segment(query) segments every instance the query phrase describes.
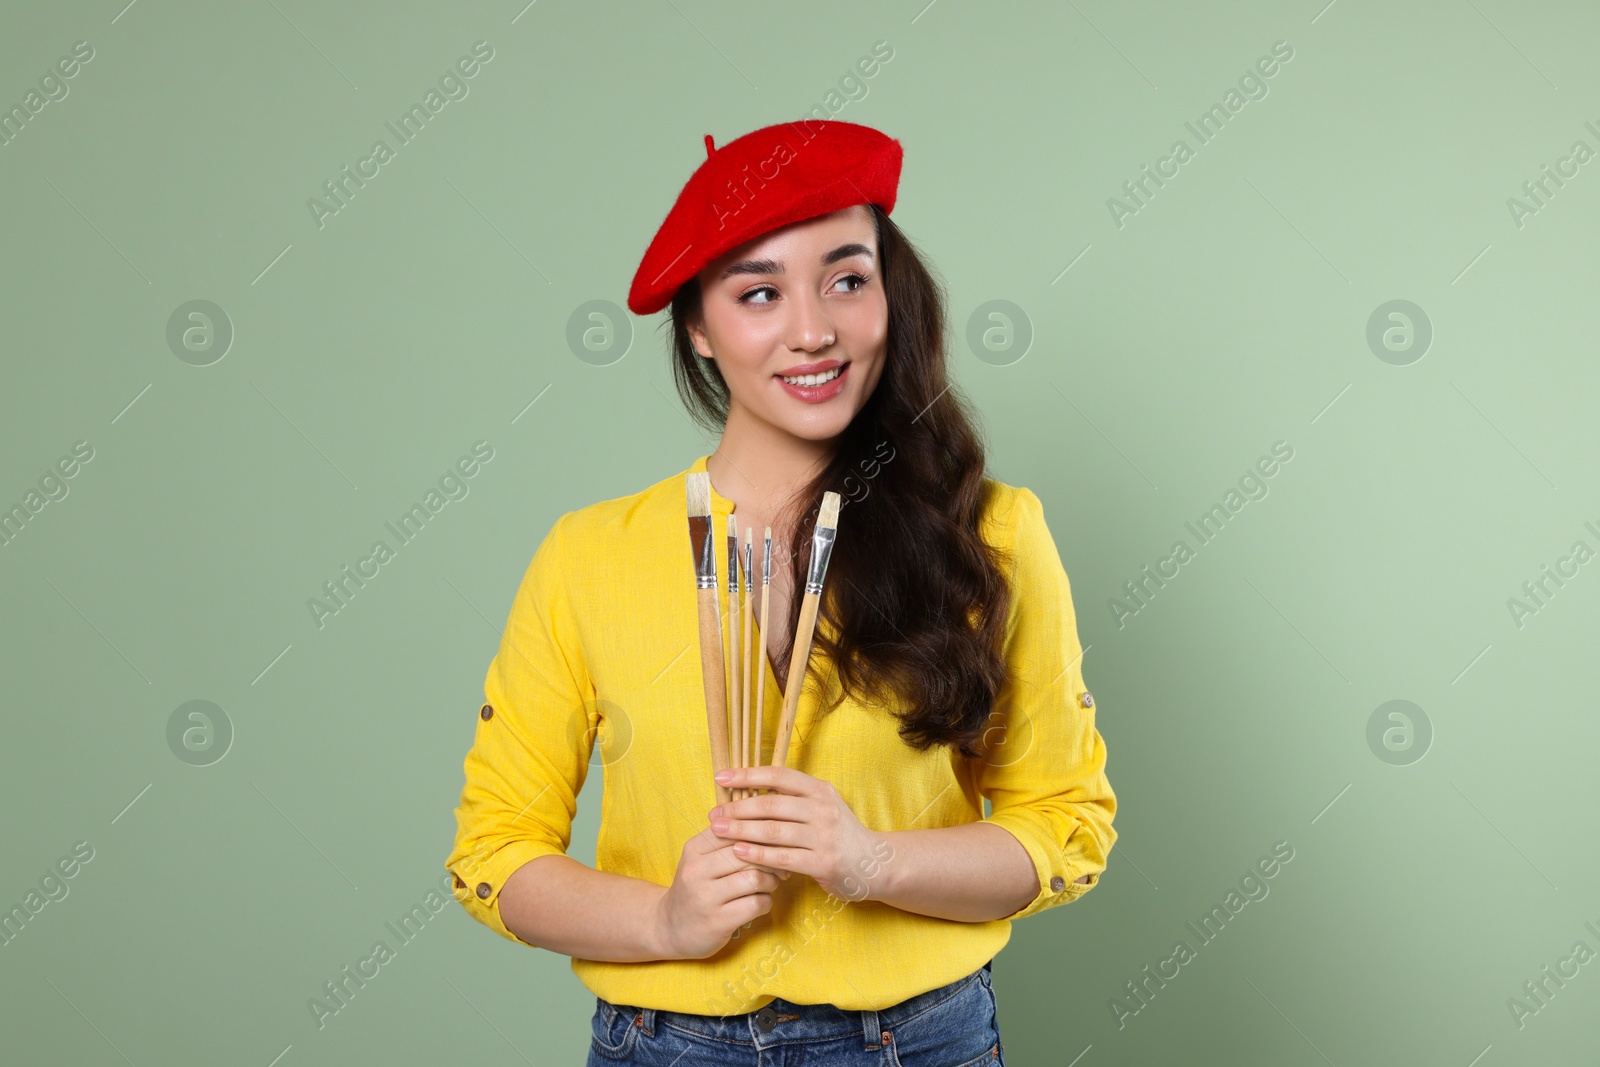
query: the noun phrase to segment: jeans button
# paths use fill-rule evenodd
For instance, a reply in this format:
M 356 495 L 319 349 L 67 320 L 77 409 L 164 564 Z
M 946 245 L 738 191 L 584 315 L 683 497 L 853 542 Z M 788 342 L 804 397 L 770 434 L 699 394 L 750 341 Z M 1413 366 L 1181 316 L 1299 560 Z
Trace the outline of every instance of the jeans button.
M 764 1007 L 755 1014 L 755 1021 L 758 1029 L 764 1033 L 769 1032 L 775 1027 L 777 1020 L 776 1013 L 769 1007 Z

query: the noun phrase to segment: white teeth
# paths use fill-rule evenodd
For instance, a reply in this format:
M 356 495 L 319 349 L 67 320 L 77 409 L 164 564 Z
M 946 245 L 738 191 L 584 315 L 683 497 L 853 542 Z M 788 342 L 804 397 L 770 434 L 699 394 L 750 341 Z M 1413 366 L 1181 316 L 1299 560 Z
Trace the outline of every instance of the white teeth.
M 842 365 L 825 372 L 794 377 L 779 376 L 787 383 L 798 386 L 811 387 L 825 383 L 839 376 L 843 369 Z

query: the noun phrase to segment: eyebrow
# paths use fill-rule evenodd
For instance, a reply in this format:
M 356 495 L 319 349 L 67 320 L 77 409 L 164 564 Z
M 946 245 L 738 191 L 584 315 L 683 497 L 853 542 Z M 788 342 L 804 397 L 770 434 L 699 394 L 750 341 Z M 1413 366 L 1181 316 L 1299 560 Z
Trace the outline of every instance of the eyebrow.
M 739 260 L 727 267 L 719 276 L 719 281 L 736 275 L 753 274 L 785 274 L 784 265 L 779 261 L 771 259 Z M 826 266 L 855 255 L 865 255 L 870 258 L 873 254 L 871 249 L 860 243 L 848 243 L 838 247 L 822 256 L 822 265 Z

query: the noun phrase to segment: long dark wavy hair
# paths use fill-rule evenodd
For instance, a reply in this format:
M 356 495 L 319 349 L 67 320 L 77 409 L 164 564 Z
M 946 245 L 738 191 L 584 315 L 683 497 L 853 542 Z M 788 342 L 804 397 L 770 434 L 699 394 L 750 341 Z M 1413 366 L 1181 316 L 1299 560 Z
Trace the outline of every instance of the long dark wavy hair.
M 838 635 L 835 640 L 819 625 L 812 648 L 833 661 L 841 688 L 829 712 L 849 693 L 866 706 L 897 706 L 900 738 L 918 750 L 950 744 L 968 759 L 982 755 L 981 739 L 1006 670 L 1002 646 L 1010 602 L 1005 556 L 979 535 L 979 517 L 988 503 L 984 446 L 966 401 L 947 379 L 945 296 L 940 283 L 899 228 L 875 205 L 869 205 L 876 227 L 879 265 L 888 313 L 885 364 L 875 390 L 842 435 L 829 464 L 793 494 L 780 519 L 797 549 L 788 557 L 792 581 L 787 646 L 773 653 L 778 663 L 787 660 L 793 648 L 814 527 L 825 490 L 843 497 L 838 536 L 830 557 L 819 614 Z M 715 433 L 723 431 L 729 410 L 729 391 L 715 361 L 695 352 L 687 327 L 700 319 L 701 293 L 697 278 L 679 288 L 670 306 L 674 378 L 680 397 L 696 423 Z

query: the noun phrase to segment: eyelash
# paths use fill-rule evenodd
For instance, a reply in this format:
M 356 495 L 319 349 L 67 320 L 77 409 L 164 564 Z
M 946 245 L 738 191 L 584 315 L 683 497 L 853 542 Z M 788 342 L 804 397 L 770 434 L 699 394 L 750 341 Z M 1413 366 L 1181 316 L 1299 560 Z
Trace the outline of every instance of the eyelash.
M 767 285 L 760 285 L 740 295 L 736 300 L 742 304 L 748 303 L 750 297 L 758 293 L 769 290 L 776 292 L 775 286 Z M 853 278 L 862 283 L 849 292 L 853 293 L 858 292 L 871 281 L 871 277 L 853 272 L 837 280 L 842 281 Z

